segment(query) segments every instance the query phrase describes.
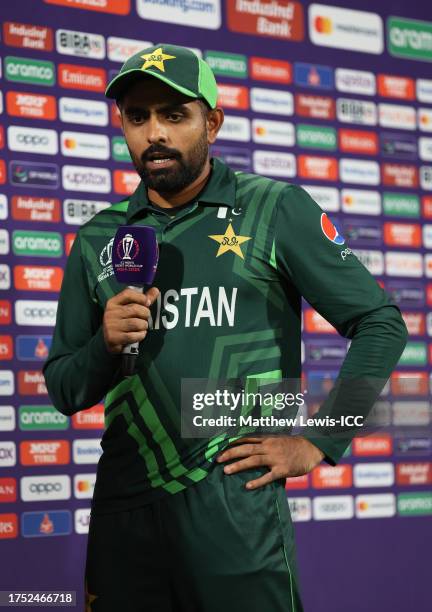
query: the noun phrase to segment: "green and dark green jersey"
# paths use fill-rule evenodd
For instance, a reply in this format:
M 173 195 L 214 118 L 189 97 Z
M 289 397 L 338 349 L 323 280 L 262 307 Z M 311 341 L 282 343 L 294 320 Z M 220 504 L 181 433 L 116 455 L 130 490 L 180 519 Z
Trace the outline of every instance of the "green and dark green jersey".
M 175 493 L 206 477 L 213 460 L 224 442 L 219 439 L 183 439 L 180 433 L 180 391 L 182 378 L 228 379 L 237 378 L 299 378 L 301 374 L 301 295 L 345 337 L 353 339 L 340 374 L 387 378 L 396 364 L 405 344 L 406 330 L 399 311 L 362 264 L 339 239 L 326 215 L 302 188 L 251 174 L 233 173 L 225 164 L 214 158 L 211 177 L 196 201 L 173 213 L 152 207 L 142 182 L 130 198 L 98 213 L 93 219 L 80 228 L 68 260 L 60 296 L 54 338 L 44 372 L 50 397 L 58 410 L 68 415 L 96 404 L 105 396 L 105 425 L 93 504 L 93 510 L 103 512 L 137 506 L 164 494 Z M 101 328 L 106 301 L 125 288 L 116 282 L 111 263 L 111 248 L 116 230 L 121 224 L 154 226 L 161 252 L 154 284 L 161 294 L 151 309 L 150 331 L 140 346 L 136 376 L 122 380 L 120 373 L 120 356 L 108 353 Z M 313 440 L 324 452 L 329 463 L 336 464 L 350 440 L 334 440 L 330 434 Z

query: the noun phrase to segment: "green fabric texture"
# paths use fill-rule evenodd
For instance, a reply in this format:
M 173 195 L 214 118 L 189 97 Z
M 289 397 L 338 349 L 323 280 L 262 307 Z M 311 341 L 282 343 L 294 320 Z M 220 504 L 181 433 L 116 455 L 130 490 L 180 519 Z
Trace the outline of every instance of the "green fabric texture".
M 102 210 L 79 230 L 65 269 L 51 351 L 43 369 L 52 404 L 67 416 L 105 400 L 105 429 L 92 509 L 99 513 L 136 507 L 172 493 L 177 493 L 206 477 L 218 452 L 230 442 L 227 434 L 202 439 L 181 437 L 181 379 L 241 379 L 254 386 L 264 377 L 298 379 L 301 375 L 301 300 L 302 296 L 352 343 L 341 369 L 342 377 L 386 379 L 397 362 L 406 341 L 406 327 L 397 307 L 355 256 L 341 256 L 347 244 L 337 245 L 326 237 L 321 229 L 321 208 L 299 187 L 251 174 L 235 173 L 219 159 L 213 159 L 210 179 L 195 201 L 172 217 L 153 208 L 142 182 L 128 202 Z M 111 242 L 119 224 L 154 226 L 161 253 L 154 283 L 161 295 L 151 308 L 150 330 L 140 347 L 135 376 L 122 380 L 119 370 L 120 358 L 106 351 L 101 324 L 107 301 L 125 288 L 115 280 L 110 260 Z M 329 430 L 312 430 L 306 435 L 324 452 L 328 463 L 336 464 L 356 431 L 343 432 L 335 438 Z M 374 396 L 370 393 L 365 404 L 352 409 L 364 415 L 372 408 Z M 340 410 L 331 395 L 320 408 L 326 413 Z
M 215 465 L 206 479 L 177 494 L 130 511 L 91 516 L 87 551 L 86 580 L 88 590 L 92 595 L 92 612 L 140 612 L 144 610 L 168 612 L 302 612 L 296 566 L 294 529 L 290 516 L 283 483 L 278 481 L 255 491 L 245 490 L 246 482 L 263 474 L 265 470 L 261 468 L 230 475 L 224 475 L 222 465 Z

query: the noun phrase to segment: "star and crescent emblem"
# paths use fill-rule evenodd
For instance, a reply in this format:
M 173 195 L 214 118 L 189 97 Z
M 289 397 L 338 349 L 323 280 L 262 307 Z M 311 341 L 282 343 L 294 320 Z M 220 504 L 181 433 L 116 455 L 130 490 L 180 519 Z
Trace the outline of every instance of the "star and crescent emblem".
M 215 256 L 218 257 L 226 252 L 231 251 L 235 254 L 244 259 L 244 256 L 240 246 L 243 243 L 251 239 L 251 237 L 236 235 L 231 223 L 230 222 L 223 235 L 209 235 L 208 237 L 214 240 L 219 243 L 219 248 Z
M 164 53 L 162 47 L 161 47 L 149 53 L 139 56 L 145 61 L 140 70 L 145 70 L 153 66 L 159 69 L 160 71 L 165 72 L 164 62 L 168 60 L 174 59 L 177 57 Z

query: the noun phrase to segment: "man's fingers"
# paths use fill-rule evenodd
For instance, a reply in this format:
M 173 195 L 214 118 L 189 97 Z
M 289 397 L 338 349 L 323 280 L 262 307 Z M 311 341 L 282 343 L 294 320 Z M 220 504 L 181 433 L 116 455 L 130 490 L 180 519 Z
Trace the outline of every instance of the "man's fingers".
M 217 462 L 223 462 L 229 460 L 243 457 L 247 457 L 251 455 L 258 455 L 263 454 L 263 452 L 261 444 L 241 444 L 235 446 L 229 447 L 223 451 L 221 455 L 218 457 Z
M 247 443 L 262 443 L 263 439 L 264 438 L 254 437 L 246 437 L 244 438 L 240 438 L 230 443 L 230 446 Z
M 147 306 L 148 299 L 146 295 L 142 292 L 127 288 L 122 291 L 116 295 L 112 297 L 109 301 L 113 305 L 138 304 L 143 306 Z
M 160 292 L 156 287 L 151 287 L 145 294 L 141 291 L 137 291 L 133 289 L 127 288 L 122 291 L 109 300 L 113 305 L 138 304 L 145 306 L 150 306 L 157 298 Z
M 152 287 L 148 290 L 147 290 L 145 294 L 150 301 L 150 304 L 148 304 L 149 306 L 153 304 L 157 298 L 160 293 L 159 289 L 156 287 Z
M 150 309 L 147 307 L 140 304 L 130 303 L 116 308 L 115 317 L 118 319 L 138 318 L 143 319 L 148 319 L 150 315 Z
M 228 465 L 224 466 L 224 470 L 225 474 L 232 474 L 248 469 L 264 465 L 264 455 L 253 455 L 246 458 L 232 463 Z
M 145 331 L 138 331 L 130 332 L 122 334 L 122 338 L 121 343 L 123 347 L 127 345 L 132 344 L 136 342 L 140 342 L 144 339 L 147 334 L 147 330 L 143 330 Z
M 131 332 L 147 330 L 148 328 L 148 321 L 138 318 L 128 318 L 120 320 L 120 327 L 121 331 L 126 332 Z
M 264 486 L 272 482 L 277 479 L 275 475 L 272 471 L 270 471 L 265 474 L 257 479 L 247 482 L 245 486 L 249 490 L 256 489 L 260 487 Z

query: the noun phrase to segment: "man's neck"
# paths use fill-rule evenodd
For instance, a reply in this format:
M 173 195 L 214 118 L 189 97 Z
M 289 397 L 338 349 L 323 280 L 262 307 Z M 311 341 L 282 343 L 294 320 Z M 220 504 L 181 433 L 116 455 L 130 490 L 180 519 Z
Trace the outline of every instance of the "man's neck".
M 161 207 L 166 208 L 172 208 L 186 203 L 192 200 L 197 194 L 201 192 L 209 178 L 211 170 L 210 160 L 207 160 L 202 171 L 195 181 L 179 192 L 175 194 L 163 194 L 151 189 L 147 190 L 149 200 Z

